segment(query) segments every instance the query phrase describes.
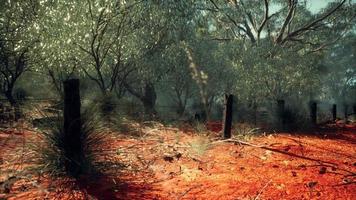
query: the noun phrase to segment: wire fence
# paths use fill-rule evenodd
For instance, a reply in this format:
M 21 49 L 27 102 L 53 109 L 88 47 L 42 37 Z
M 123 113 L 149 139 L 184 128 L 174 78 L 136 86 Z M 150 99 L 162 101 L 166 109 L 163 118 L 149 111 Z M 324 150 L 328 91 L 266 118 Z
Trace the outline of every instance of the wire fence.
M 0 123 L 4 123 L 15 120 L 17 113 L 26 119 L 26 118 L 30 117 L 31 119 L 36 118 L 40 118 L 49 113 L 61 113 L 63 105 L 61 99 L 49 98 L 40 98 L 36 99 L 33 98 L 17 101 L 16 106 L 11 106 L 7 99 L 0 99 Z M 145 112 L 142 104 L 138 102 L 101 102 L 97 100 L 89 99 L 82 99 L 81 102 L 83 108 L 90 108 L 97 107 L 99 110 L 103 103 L 106 107 L 110 107 L 118 114 L 131 116 L 139 118 L 143 116 Z M 182 118 L 188 118 L 187 115 L 192 115 L 187 111 L 181 114 L 181 115 L 177 113 L 178 106 L 159 105 L 155 105 L 154 108 L 158 115 L 163 117 L 168 120 L 172 120 Z
M 11 106 L 6 99 L 0 99 L 0 123 L 5 124 L 10 123 L 20 116 L 23 119 L 28 120 L 32 120 L 44 117 L 44 112 L 46 116 L 51 115 L 60 114 L 62 111 L 61 99 L 57 98 L 29 98 L 27 99 L 19 100 L 16 107 Z M 266 126 L 277 122 L 277 117 L 276 108 L 263 106 L 252 109 L 245 109 L 247 106 L 240 105 L 235 107 L 233 116 L 234 122 L 245 122 L 252 123 L 259 126 Z M 83 108 L 90 107 L 100 107 L 103 103 L 115 110 L 115 113 L 122 116 L 130 116 L 137 119 L 144 118 L 145 112 L 143 105 L 139 102 L 135 101 L 124 101 L 104 102 L 93 99 L 82 99 L 81 103 Z M 202 115 L 203 109 L 199 109 L 190 107 L 185 108 L 184 112 L 179 112 L 180 107 L 172 105 L 163 105 L 157 104 L 154 108 L 157 112 L 157 118 L 161 120 L 174 122 L 175 121 L 190 121 L 197 120 L 197 115 Z M 329 121 L 333 118 L 331 109 L 332 109 L 333 104 L 325 103 L 320 102 L 318 106 L 317 118 L 319 123 Z M 222 121 L 223 106 L 221 105 L 212 109 L 210 119 L 212 121 Z M 343 113 L 352 113 L 352 107 L 349 105 L 349 111 L 340 106 L 337 112 L 338 117 L 341 118 L 346 115 Z M 308 108 L 303 111 L 297 110 L 303 115 L 293 116 L 298 117 L 309 118 Z

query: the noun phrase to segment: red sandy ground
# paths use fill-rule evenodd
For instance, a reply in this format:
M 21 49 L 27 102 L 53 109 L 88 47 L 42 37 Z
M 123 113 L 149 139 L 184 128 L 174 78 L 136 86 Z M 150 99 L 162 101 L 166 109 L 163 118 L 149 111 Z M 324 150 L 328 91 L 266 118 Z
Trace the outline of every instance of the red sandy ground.
M 131 137 L 121 134 L 113 133 L 108 143 L 102 147 L 102 154 L 98 160 L 104 161 L 107 165 L 104 175 L 90 178 L 82 178 L 76 181 L 66 178 L 50 178 L 46 175 L 39 176 L 35 173 L 27 171 L 27 167 L 31 165 L 31 160 L 25 159 L 32 153 L 26 144 L 30 138 L 36 137 L 36 131 L 0 131 L 0 195 L 0 199 L 18 200 L 43 199 L 150 199 L 220 199 L 224 200 L 257 199 L 356 199 L 356 128 L 352 126 L 337 128 L 319 129 L 309 133 L 288 133 L 268 134 L 255 138 L 248 142 L 259 147 L 230 142 L 219 142 L 213 134 L 208 137 L 157 125 L 152 128 L 143 127 L 139 137 Z M 16 177 L 6 192 L 4 185 L 8 183 L 12 176 Z

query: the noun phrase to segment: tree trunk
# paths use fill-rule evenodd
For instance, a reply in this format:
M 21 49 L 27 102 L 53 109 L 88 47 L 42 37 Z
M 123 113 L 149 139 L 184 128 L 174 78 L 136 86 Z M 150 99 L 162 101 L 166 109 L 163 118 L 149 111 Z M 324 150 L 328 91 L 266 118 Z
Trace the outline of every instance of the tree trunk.
M 145 114 L 150 117 L 154 117 L 158 114 L 157 113 L 155 109 L 155 106 L 157 97 L 155 89 L 153 84 L 151 83 L 146 83 L 144 90 L 144 95 L 141 99 L 142 102 L 144 107 L 145 113 Z
M 63 86 L 64 84 L 64 138 L 65 154 L 66 158 L 65 165 L 66 170 L 74 177 L 78 176 L 81 172 L 81 167 L 80 165 L 82 161 L 83 157 L 82 158 L 83 153 L 82 151 L 83 147 L 82 140 L 81 120 L 80 115 L 80 102 L 79 83 L 79 79 L 73 79 L 64 81 Z
M 21 118 L 21 111 L 19 106 L 18 103 L 14 97 L 12 91 L 13 93 L 13 87 L 9 87 L 5 92 L 5 95 L 7 99 L 11 106 L 12 108 L 13 106 L 14 112 L 13 114 L 14 118 L 13 120 L 17 121 L 18 120 Z
M 182 98 L 183 98 L 181 94 L 178 92 L 176 92 L 177 97 L 176 106 L 177 106 L 176 108 L 176 112 L 179 117 L 182 117 L 185 111 L 186 103 L 186 97 L 183 101 Z
M 10 105 L 14 107 L 17 103 L 14 97 L 13 98 L 12 90 L 13 92 L 13 88 L 9 88 L 4 92 L 6 93 L 4 93 L 7 99 L 10 104 Z
M 3 104 L 0 100 L 0 123 L 4 122 L 6 120 L 5 109 Z
M 257 113 L 258 115 L 257 110 L 257 104 L 255 100 L 253 103 L 253 111 L 254 115 L 253 113 L 254 116 L 253 117 L 254 125 L 257 125 Z
M 285 115 L 285 101 L 283 100 L 277 100 L 277 112 L 278 120 L 278 124 L 283 130 L 286 122 Z
M 335 104 L 333 104 L 332 110 L 332 114 L 333 122 L 335 122 L 337 118 L 337 105 Z
M 181 117 L 182 117 L 185 111 L 185 106 L 181 105 L 183 104 L 178 104 L 177 109 L 176 107 L 176 112 L 180 118 Z
M 315 102 L 311 102 L 310 107 L 310 113 L 311 123 L 314 125 L 318 124 L 317 123 L 317 103 Z
M 227 95 L 226 93 L 225 98 L 225 106 L 223 120 L 223 137 L 224 139 L 228 139 L 231 138 L 232 119 L 232 111 L 233 99 L 233 95 Z
M 143 93 L 142 95 L 142 91 L 139 92 L 132 88 L 129 84 L 125 83 L 124 84 L 128 92 L 137 98 L 141 101 L 144 107 L 144 111 L 147 116 L 150 117 L 155 117 L 157 113 L 155 109 L 156 99 L 157 98 L 155 89 L 153 84 L 149 82 L 146 82 Z
M 346 104 L 344 104 L 344 118 L 346 124 L 348 121 L 348 105 Z

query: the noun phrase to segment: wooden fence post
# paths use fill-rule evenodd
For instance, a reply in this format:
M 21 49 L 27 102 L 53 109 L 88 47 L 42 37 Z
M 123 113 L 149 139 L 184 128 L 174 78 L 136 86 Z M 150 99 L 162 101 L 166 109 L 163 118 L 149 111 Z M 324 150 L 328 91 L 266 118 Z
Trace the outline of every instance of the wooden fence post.
M 80 102 L 79 79 L 71 79 L 63 82 L 64 90 L 64 138 L 65 154 L 66 158 L 65 165 L 66 170 L 74 176 L 77 176 L 80 172 L 80 165 L 82 157 L 81 124 L 80 108 L 81 104 Z
M 285 101 L 283 100 L 277 100 L 277 111 L 278 119 L 279 127 L 280 125 L 283 129 L 284 128 L 285 122 L 286 121 L 285 118 Z
M 19 105 L 18 104 L 17 102 L 14 106 L 14 120 L 17 121 L 22 117 L 22 113 Z
M 317 123 L 317 103 L 315 102 L 311 102 L 310 107 L 310 113 L 311 123 L 314 125 L 318 124 Z
M 254 122 L 254 125 L 257 125 L 257 107 L 258 109 L 257 104 L 254 100 L 253 104 L 253 108 L 254 114 L 253 118 Z
M 337 105 L 335 104 L 333 104 L 332 111 L 333 122 L 335 122 L 337 118 Z
M 3 123 L 5 120 L 5 109 L 3 104 L 0 100 L 0 123 Z
M 344 104 L 344 118 L 346 124 L 348 120 L 348 105 L 346 104 Z
M 231 138 L 232 119 L 232 111 L 233 99 L 233 95 L 227 95 L 226 93 L 225 98 L 225 104 L 223 120 L 223 137 L 224 139 L 228 139 Z

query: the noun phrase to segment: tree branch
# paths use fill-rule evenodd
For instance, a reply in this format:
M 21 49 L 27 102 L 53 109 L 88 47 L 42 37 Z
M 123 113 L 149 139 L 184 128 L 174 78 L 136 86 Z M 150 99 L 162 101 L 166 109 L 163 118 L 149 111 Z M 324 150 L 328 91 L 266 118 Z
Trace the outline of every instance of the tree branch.
M 297 4 L 297 0 L 290 0 L 289 3 L 289 10 L 287 15 L 281 28 L 277 37 L 275 41 L 277 44 L 281 44 L 283 40 L 283 36 L 285 32 L 286 27 L 291 23 L 291 21 L 295 8 Z
M 268 0 L 264 0 L 265 8 L 265 13 L 264 18 L 257 31 L 257 37 L 258 41 L 260 39 L 260 35 L 263 29 L 269 18 L 269 4 Z
M 283 40 L 281 39 L 278 43 L 282 44 L 291 38 L 295 37 L 303 33 L 304 32 L 308 31 L 312 29 L 316 26 L 322 21 L 329 17 L 330 16 L 340 8 L 346 1 L 347 0 L 343 0 L 343 1 L 339 3 L 336 7 L 332 9 L 321 17 L 300 28 L 288 34 Z

